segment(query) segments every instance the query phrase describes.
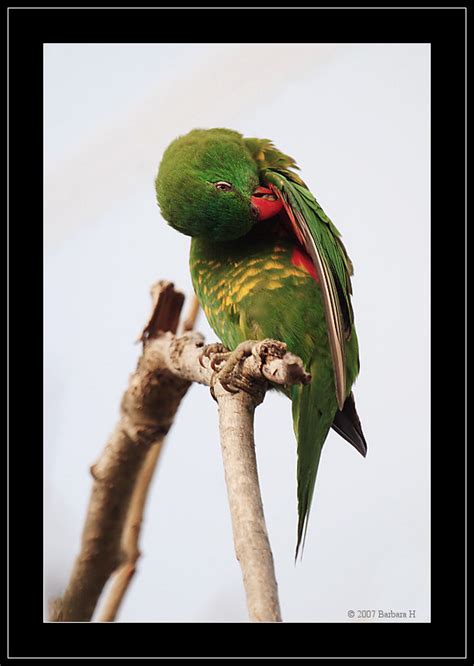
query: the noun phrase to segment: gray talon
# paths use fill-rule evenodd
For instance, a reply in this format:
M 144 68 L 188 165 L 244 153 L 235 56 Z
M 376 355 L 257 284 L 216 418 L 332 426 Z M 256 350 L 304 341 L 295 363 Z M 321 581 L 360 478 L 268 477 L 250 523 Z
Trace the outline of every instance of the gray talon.
M 205 367 L 203 361 L 205 357 L 211 359 L 211 367 L 215 370 L 212 364 L 213 362 L 213 356 L 221 354 L 224 352 L 229 353 L 225 347 L 220 343 L 213 343 L 204 346 L 199 356 L 199 362 L 202 367 Z
M 233 393 L 238 393 L 240 389 L 252 396 L 255 392 L 255 385 L 242 377 L 234 377 L 234 372 L 245 358 L 252 354 L 259 358 L 258 350 L 254 348 L 257 342 L 251 340 L 238 345 L 234 351 L 229 351 L 220 343 L 212 343 L 204 347 L 199 358 L 200 364 L 204 367 L 203 361 L 204 357 L 210 358 L 210 366 L 214 372 L 212 376 L 210 389 L 212 397 L 216 400 L 214 387 L 218 380 L 226 392 Z

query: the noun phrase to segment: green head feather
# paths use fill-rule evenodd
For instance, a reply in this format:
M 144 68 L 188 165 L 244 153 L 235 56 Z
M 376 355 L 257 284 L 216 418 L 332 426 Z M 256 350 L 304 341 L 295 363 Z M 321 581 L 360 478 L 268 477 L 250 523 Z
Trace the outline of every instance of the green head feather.
M 164 153 L 155 182 L 158 202 L 163 216 L 172 227 L 189 236 L 206 238 L 218 241 L 231 240 L 245 235 L 256 221 L 251 208 L 251 194 L 259 182 L 257 166 L 240 133 L 225 129 L 217 128 L 208 130 L 196 129 L 173 141 Z

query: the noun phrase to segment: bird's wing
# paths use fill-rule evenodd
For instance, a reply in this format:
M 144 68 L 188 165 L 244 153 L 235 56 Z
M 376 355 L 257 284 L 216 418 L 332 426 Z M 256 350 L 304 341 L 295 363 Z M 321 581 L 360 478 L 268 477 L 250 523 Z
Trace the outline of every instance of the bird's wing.
M 334 371 L 337 401 L 342 411 L 346 396 L 345 341 L 350 337 L 353 324 L 353 312 L 350 298 L 352 293 L 350 277 L 353 271 L 351 262 L 340 238 L 340 234 L 304 183 L 297 175 L 287 169 L 265 169 L 262 173 L 262 177 L 277 197 L 281 199 L 295 235 L 313 261 L 320 282 Z

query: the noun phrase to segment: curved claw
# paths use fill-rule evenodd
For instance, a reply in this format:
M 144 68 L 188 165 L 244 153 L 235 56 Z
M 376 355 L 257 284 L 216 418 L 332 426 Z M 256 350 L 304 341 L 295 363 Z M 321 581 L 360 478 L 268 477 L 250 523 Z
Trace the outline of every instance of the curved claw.
M 211 359 L 211 366 L 213 370 L 216 370 L 213 364 L 214 360 L 212 357 L 230 353 L 225 346 L 220 343 L 211 343 L 211 344 L 204 346 L 199 356 L 199 362 L 202 367 L 205 367 L 203 361 L 204 357 L 205 358 Z
M 238 388 L 232 388 L 230 383 L 224 380 L 219 382 L 221 383 L 221 385 L 224 389 L 226 391 L 229 393 L 234 394 L 238 393 L 240 389 Z
M 204 347 L 199 357 L 200 364 L 204 367 L 203 360 L 205 356 L 210 359 L 210 366 L 214 372 L 211 379 L 210 391 L 213 398 L 216 399 L 215 394 L 214 387 L 217 381 L 221 384 L 224 390 L 229 393 L 234 394 L 243 391 L 252 396 L 254 396 L 256 388 L 252 383 L 246 381 L 245 377 L 238 376 L 234 376 L 234 371 L 243 359 L 251 354 L 258 356 L 258 354 L 254 348 L 257 341 L 248 340 L 238 346 L 234 351 L 230 351 L 220 343 L 212 343 Z M 217 367 L 223 363 L 223 367 Z

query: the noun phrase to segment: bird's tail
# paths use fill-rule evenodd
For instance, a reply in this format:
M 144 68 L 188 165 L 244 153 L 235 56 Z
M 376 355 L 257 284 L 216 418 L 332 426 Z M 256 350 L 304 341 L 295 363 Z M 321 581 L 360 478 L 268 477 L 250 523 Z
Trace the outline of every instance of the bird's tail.
M 330 411 L 319 409 L 320 397 L 317 393 L 321 390 L 314 379 L 310 384 L 303 386 L 299 385 L 292 388 L 292 402 L 293 424 L 297 442 L 297 482 L 298 516 L 297 542 L 295 556 L 295 560 L 305 538 L 311 504 L 322 447 L 330 429 L 334 414 Z

